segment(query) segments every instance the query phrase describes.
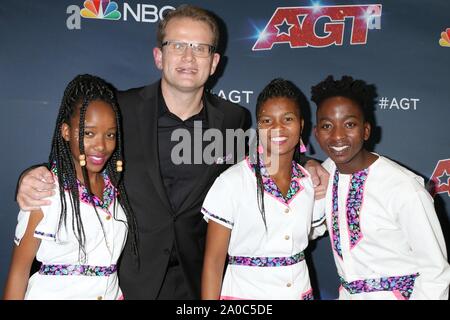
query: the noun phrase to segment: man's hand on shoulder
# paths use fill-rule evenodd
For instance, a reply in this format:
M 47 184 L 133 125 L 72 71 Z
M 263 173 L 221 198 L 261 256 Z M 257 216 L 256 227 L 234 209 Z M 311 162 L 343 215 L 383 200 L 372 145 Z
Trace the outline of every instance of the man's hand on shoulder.
M 51 200 L 43 200 L 55 194 L 55 183 L 51 173 L 45 166 L 41 166 L 27 171 L 20 178 L 16 199 L 21 209 L 26 211 L 39 210 L 41 206 L 51 205 Z
M 322 167 L 318 161 L 311 159 L 306 162 L 305 167 L 308 171 L 310 173 L 314 188 L 315 192 L 315 199 L 317 200 L 321 199 L 325 197 L 328 185 L 329 178 L 329 174 L 326 169 Z

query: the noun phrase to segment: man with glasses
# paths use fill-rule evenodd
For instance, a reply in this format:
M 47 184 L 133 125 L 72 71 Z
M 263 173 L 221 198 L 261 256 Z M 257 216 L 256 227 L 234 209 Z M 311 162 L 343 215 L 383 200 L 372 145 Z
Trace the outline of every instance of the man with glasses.
M 129 200 L 137 217 L 139 244 L 139 262 L 135 259 L 129 246 L 125 247 L 119 267 L 119 280 L 125 299 L 200 299 L 200 281 L 203 258 L 206 229 L 200 210 L 207 192 L 214 181 L 229 165 L 218 162 L 209 166 L 205 161 L 195 161 L 195 138 L 200 136 L 201 154 L 207 145 L 202 139 L 204 131 L 211 128 L 219 129 L 225 138 L 225 129 L 247 129 L 250 122 L 245 109 L 206 92 L 205 83 L 216 70 L 220 57 L 216 50 L 219 39 L 218 23 L 208 11 L 189 5 L 184 5 L 168 13 L 158 26 L 157 46 L 153 51 L 156 67 L 161 70 L 161 80 L 148 86 L 117 93 L 123 118 L 125 163 L 124 180 Z M 22 179 L 17 198 L 21 209 L 28 210 L 48 204 L 43 198 L 50 195 L 53 182 L 51 175 L 39 168 L 31 171 Z M 178 142 L 171 139 L 173 132 L 178 129 L 187 130 L 192 138 L 191 162 L 176 165 L 171 157 L 173 148 Z M 197 135 L 194 130 L 202 130 Z
M 122 262 L 119 267 L 120 284 L 126 298 L 169 299 L 198 299 L 200 295 L 200 282 L 206 227 L 200 213 L 201 204 L 215 178 L 225 169 L 226 165 L 207 165 L 203 160 L 195 161 L 194 138 L 202 136 L 204 131 L 211 128 L 220 129 L 225 137 L 225 129 L 245 129 L 246 115 L 243 108 L 205 92 L 204 87 L 207 80 L 215 72 L 221 56 L 215 51 L 218 45 L 219 33 L 216 21 L 207 11 L 193 6 L 181 6 L 174 11 L 170 11 L 159 24 L 157 36 L 157 47 L 153 49 L 155 64 L 161 72 L 161 80 L 147 87 L 130 90 L 119 95 L 119 102 L 124 114 L 125 148 L 127 167 L 125 181 L 130 200 L 138 218 L 140 242 L 140 269 L 132 260 L 131 250 L 125 250 Z M 171 140 L 172 133 L 180 129 L 188 131 L 191 138 L 191 161 L 176 165 L 171 157 L 173 148 L 180 142 Z M 200 141 L 202 155 L 207 142 Z M 134 109 L 133 116 L 129 116 L 130 109 Z M 197 136 L 194 130 L 202 130 Z

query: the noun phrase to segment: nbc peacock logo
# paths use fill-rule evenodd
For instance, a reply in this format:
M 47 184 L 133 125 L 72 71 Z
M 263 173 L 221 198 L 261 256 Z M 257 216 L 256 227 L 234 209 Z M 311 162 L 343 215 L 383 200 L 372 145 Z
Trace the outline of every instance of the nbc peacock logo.
M 131 3 L 119 1 L 101 0 L 85 0 L 82 6 L 72 4 L 66 8 L 66 12 L 68 15 L 66 22 L 67 29 L 72 30 L 81 30 L 82 18 L 89 19 L 97 19 L 111 21 L 118 21 L 120 20 L 126 22 L 132 20 L 145 23 L 156 23 L 164 18 L 164 15 L 167 10 L 174 10 L 175 8 L 170 5 L 165 5 L 160 7 L 156 5 L 147 3 L 137 3 L 134 1 Z
M 118 5 L 116 2 L 108 0 L 86 0 L 83 5 L 84 7 L 80 13 L 82 17 L 86 18 L 95 19 L 118 20 L 121 18 L 121 14 L 118 10 Z
M 450 47 L 450 28 L 448 28 L 443 32 L 441 33 L 441 37 L 439 41 L 440 46 L 445 47 Z

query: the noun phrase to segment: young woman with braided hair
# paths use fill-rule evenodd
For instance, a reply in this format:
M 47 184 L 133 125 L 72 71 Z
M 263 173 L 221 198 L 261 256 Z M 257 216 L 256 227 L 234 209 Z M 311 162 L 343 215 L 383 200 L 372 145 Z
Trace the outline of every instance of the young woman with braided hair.
M 52 204 L 35 211 L 20 211 L 15 234 L 15 246 L 4 295 L 4 299 L 120 299 L 122 296 L 118 281 L 116 264 L 124 247 L 127 236 L 131 238 L 131 244 L 137 258 L 136 222 L 127 198 L 122 179 L 123 164 L 122 155 L 121 119 L 113 88 L 102 79 L 91 75 L 79 75 L 72 80 L 65 90 L 56 123 L 48 165 L 58 185 L 56 194 L 50 198 Z M 40 270 L 29 278 L 30 269 L 35 257 L 41 264 Z
M 301 109 L 304 104 L 303 94 L 292 82 L 282 79 L 273 79 L 263 90 L 258 97 L 256 106 L 257 130 L 256 149 L 246 159 L 230 168 L 217 178 L 207 195 L 203 204 L 202 212 L 208 223 L 206 246 L 202 277 L 202 299 L 296 299 L 309 300 L 313 298 L 304 252 L 310 238 L 325 231 L 323 209 L 315 210 L 315 192 L 310 175 L 300 164 L 300 152 L 306 152 L 301 137 L 304 122 Z M 223 273 L 228 252 L 228 266 L 223 279 Z M 324 197 L 324 190 L 316 198 Z

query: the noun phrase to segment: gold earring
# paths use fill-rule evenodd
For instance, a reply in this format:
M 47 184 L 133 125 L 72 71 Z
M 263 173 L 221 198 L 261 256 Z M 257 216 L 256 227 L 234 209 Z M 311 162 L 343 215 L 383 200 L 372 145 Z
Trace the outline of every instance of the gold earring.
M 118 172 L 122 172 L 123 170 L 123 161 L 119 160 L 116 162 L 116 171 Z
M 80 154 L 79 157 L 79 162 L 81 167 L 82 167 L 86 166 L 86 156 L 84 154 Z

